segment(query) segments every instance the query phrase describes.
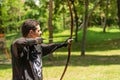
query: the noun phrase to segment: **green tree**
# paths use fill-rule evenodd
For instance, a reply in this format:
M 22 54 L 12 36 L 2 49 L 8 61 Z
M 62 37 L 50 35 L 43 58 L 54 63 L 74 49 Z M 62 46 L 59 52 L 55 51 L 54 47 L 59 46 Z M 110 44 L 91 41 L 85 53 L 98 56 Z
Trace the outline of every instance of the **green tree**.
M 119 30 L 120 28 L 120 0 L 117 0 L 117 10 L 118 22 Z
M 2 27 L 2 0 L 0 3 L 0 31 Z M 0 33 L 2 32 L 1 30 Z
M 6 30 L 7 32 L 14 31 L 12 30 L 17 31 L 19 26 L 21 22 L 21 18 L 23 14 L 24 16 L 24 13 L 22 9 L 23 5 L 23 3 L 19 0 L 20 1 L 16 0 L 18 1 L 14 0 L 4 0 L 2 4 L 3 4 L 2 7 L 2 20 L 3 24 L 2 25 Z
M 82 41 L 81 54 L 83 57 L 85 55 L 85 51 L 86 41 L 86 35 L 88 23 L 88 12 L 89 0 L 85 0 L 85 9 L 84 22 L 83 32 Z

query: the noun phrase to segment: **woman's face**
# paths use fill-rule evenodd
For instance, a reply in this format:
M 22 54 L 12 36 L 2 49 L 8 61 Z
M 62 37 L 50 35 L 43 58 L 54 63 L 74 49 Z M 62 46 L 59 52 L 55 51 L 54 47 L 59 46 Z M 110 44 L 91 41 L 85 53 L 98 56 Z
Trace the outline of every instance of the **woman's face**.
M 28 37 L 32 38 L 36 38 L 41 36 L 42 32 L 40 26 L 38 26 L 40 25 L 36 26 L 36 30 L 35 31 L 31 30 L 30 31 L 28 35 Z

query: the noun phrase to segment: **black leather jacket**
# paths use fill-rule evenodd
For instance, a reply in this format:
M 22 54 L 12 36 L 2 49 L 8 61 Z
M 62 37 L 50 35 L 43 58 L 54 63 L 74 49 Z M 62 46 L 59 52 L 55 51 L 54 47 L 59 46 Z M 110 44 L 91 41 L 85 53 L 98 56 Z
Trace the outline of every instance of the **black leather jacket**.
M 12 75 L 13 75 L 12 79 L 15 80 L 43 80 L 42 75 L 42 56 L 44 56 L 53 52 L 57 49 L 63 47 L 63 46 L 67 46 L 67 43 L 63 42 L 65 43 L 59 43 L 45 44 L 41 43 L 43 42 L 41 38 L 37 38 L 37 40 L 33 38 L 20 38 L 16 40 L 12 43 L 11 47 L 12 63 Z

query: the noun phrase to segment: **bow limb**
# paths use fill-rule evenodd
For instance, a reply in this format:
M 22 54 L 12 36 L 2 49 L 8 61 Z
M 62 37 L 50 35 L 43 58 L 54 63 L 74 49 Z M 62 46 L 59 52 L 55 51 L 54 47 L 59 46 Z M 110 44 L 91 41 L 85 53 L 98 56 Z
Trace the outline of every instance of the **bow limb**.
M 68 55 L 65 67 L 61 77 L 60 80 L 62 80 L 67 69 L 70 58 L 71 52 L 71 41 L 68 45 Z M 70 37 L 72 40 L 73 30 L 73 15 L 70 2 L 71 1 L 67 0 L 68 4 L 71 17 L 71 26 Z

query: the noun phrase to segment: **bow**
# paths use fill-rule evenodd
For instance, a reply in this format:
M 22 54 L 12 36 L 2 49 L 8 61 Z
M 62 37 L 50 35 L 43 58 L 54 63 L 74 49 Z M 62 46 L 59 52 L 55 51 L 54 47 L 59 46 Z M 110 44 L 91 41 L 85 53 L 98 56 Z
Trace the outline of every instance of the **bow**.
M 62 80 L 67 69 L 68 64 L 70 59 L 71 51 L 71 41 L 68 45 L 68 55 L 65 67 L 61 77 L 60 80 Z M 71 5 L 69 0 L 67 0 L 68 4 L 71 17 L 71 26 L 70 35 L 70 39 L 72 39 L 73 31 L 73 16 L 72 12 Z

